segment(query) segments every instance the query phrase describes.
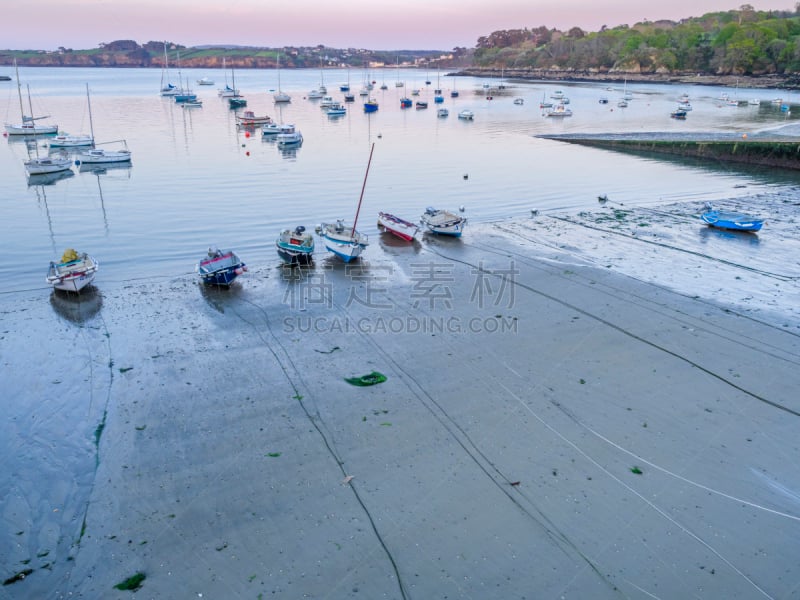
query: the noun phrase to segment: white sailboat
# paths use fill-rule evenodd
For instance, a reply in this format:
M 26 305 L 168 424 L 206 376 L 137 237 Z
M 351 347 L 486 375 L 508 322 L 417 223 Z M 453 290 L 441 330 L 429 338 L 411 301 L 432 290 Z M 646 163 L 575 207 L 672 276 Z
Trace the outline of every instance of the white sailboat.
M 359 257 L 368 244 L 368 236 L 357 231 L 356 227 L 361 206 L 374 147 L 373 142 L 371 149 L 366 172 L 353 224 L 352 226 L 345 225 L 343 221 L 339 220 L 334 224 L 323 223 L 317 227 L 316 231 L 322 238 L 327 249 L 345 262 L 349 262 Z
M 77 154 L 76 161 L 79 165 L 88 164 L 95 164 L 118 163 L 129 161 L 131 160 L 131 152 L 127 148 L 118 150 L 109 150 L 93 147 Z M 92 141 L 94 139 L 93 122 L 88 82 L 86 86 L 87 101 L 89 109 L 89 117 Z
M 291 102 L 291 96 L 283 92 L 281 88 L 280 65 L 280 53 L 278 53 L 276 58 L 278 85 L 277 91 L 274 95 L 274 103 L 286 103 Z
M 164 45 L 164 66 L 162 69 L 160 96 L 171 97 L 177 95 L 179 91 L 178 87 L 174 86 L 169 80 L 169 72 L 168 61 L 167 44 L 165 40 Z
M 71 159 L 61 156 L 51 156 L 39 157 L 38 142 L 37 144 L 34 136 L 34 141 L 32 145 L 35 149 L 36 156 L 27 160 L 23 163 L 28 176 L 33 176 L 46 175 L 71 170 Z M 30 90 L 28 85 L 27 87 L 28 93 L 29 107 L 31 114 L 30 120 L 34 121 L 32 106 L 30 98 Z
M 58 124 L 39 124 L 35 122 L 38 120 L 47 118 L 50 116 L 33 117 L 31 105 L 31 116 L 25 115 L 21 91 L 21 83 L 19 77 L 18 66 L 15 58 L 14 64 L 17 82 L 21 120 L 21 124 L 15 124 L 5 123 L 5 128 L 8 135 L 38 135 L 54 134 L 58 133 Z M 30 106 L 30 92 L 28 87 L 29 104 Z

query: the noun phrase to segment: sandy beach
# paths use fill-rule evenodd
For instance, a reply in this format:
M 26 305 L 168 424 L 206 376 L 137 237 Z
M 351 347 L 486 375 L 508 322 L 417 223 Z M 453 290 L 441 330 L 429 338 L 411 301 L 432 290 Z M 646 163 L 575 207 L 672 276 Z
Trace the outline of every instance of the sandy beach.
M 0 295 L 4 422 L 0 443 L 5 462 L 0 527 L 1 598 L 476 598 L 800 598 L 800 452 L 797 435 L 800 412 L 800 207 L 793 197 L 769 196 L 750 200 L 771 218 L 760 234 L 736 235 L 703 227 L 696 218 L 697 202 L 638 209 L 610 202 L 580 214 L 551 213 L 469 226 L 462 240 L 427 237 L 413 245 L 375 235 L 362 263 L 350 267 L 326 256 L 320 243 L 315 269 L 283 269 L 269 244 L 230 290 L 203 289 L 192 273 L 120 282 L 101 267 L 93 290 L 78 302 L 44 288 Z M 376 371 L 388 377 L 384 383 L 359 388 L 344 380 Z M 138 572 L 146 576 L 137 592 L 119 591 L 113 587 Z

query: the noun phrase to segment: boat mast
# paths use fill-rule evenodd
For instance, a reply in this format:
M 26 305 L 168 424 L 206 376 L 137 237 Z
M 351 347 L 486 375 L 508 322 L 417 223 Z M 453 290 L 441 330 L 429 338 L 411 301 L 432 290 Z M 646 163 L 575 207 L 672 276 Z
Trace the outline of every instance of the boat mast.
M 21 92 L 21 83 L 19 78 L 18 67 L 17 62 L 15 57 L 14 61 L 17 83 L 19 99 L 20 108 L 21 114 L 22 124 L 24 124 L 26 119 L 24 113 L 23 102 Z
M 366 171 L 363 183 L 358 205 L 353 224 L 351 240 L 355 240 L 356 228 L 357 222 L 360 210 L 370 166 L 375 144 L 373 141 L 371 148 Z
M 95 144 L 95 138 L 93 128 L 93 122 L 89 90 L 88 82 L 87 81 L 86 86 L 87 102 L 89 115 L 90 125 L 90 130 L 92 141 L 93 148 Z

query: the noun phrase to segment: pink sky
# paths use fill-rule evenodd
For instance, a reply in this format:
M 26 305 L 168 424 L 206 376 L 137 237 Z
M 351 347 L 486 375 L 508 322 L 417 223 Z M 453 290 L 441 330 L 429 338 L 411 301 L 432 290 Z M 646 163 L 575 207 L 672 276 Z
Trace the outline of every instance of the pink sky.
M 737 8 L 744 2 L 717 0 L 674 0 L 659 4 L 630 0 L 591 1 L 587 0 L 409 0 L 388 3 L 372 0 L 158 0 L 5 0 L 15 8 L 4 7 L 4 26 L 0 49 L 55 49 L 61 46 L 84 50 L 116 39 L 132 39 L 140 43 L 155 40 L 166 40 L 189 46 L 208 44 L 231 44 L 275 47 L 324 45 L 337 48 L 352 47 L 389 50 L 406 49 L 451 49 L 456 46 L 473 47 L 478 38 L 497 30 L 544 26 L 566 30 L 576 25 L 588 31 L 596 31 L 603 25 L 610 27 L 644 20 L 677 19 Z M 759 10 L 794 10 L 794 2 L 765 0 L 748 3 Z

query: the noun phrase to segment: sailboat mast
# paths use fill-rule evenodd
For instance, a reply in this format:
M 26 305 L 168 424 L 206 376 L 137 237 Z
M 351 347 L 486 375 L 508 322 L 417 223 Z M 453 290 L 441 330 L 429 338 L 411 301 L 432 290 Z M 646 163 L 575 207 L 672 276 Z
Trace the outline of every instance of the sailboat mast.
M 29 84 L 26 84 L 27 91 L 29 104 L 29 108 L 31 113 L 30 117 L 33 127 L 34 145 L 36 152 L 36 157 L 39 158 L 38 145 L 36 141 L 36 132 L 35 121 L 33 115 L 32 102 L 31 100 Z M 23 119 L 24 122 L 24 116 Z
M 356 231 L 356 227 L 358 218 L 365 189 L 368 174 L 374 149 L 374 143 L 373 141 L 371 148 L 366 171 L 364 179 L 357 209 L 355 216 L 353 225 L 352 230 L 352 239 L 354 239 Z
M 92 146 L 94 146 L 94 142 L 95 138 L 93 128 L 93 122 L 91 106 L 89 90 L 88 82 L 87 81 L 86 86 L 87 102 L 89 115 L 90 125 L 90 130 L 92 141 Z
M 21 81 L 20 83 L 18 68 L 16 59 L 15 57 L 14 62 L 16 75 L 20 107 L 22 123 L 23 125 L 25 122 L 25 117 L 24 113 L 23 102 L 21 92 Z

